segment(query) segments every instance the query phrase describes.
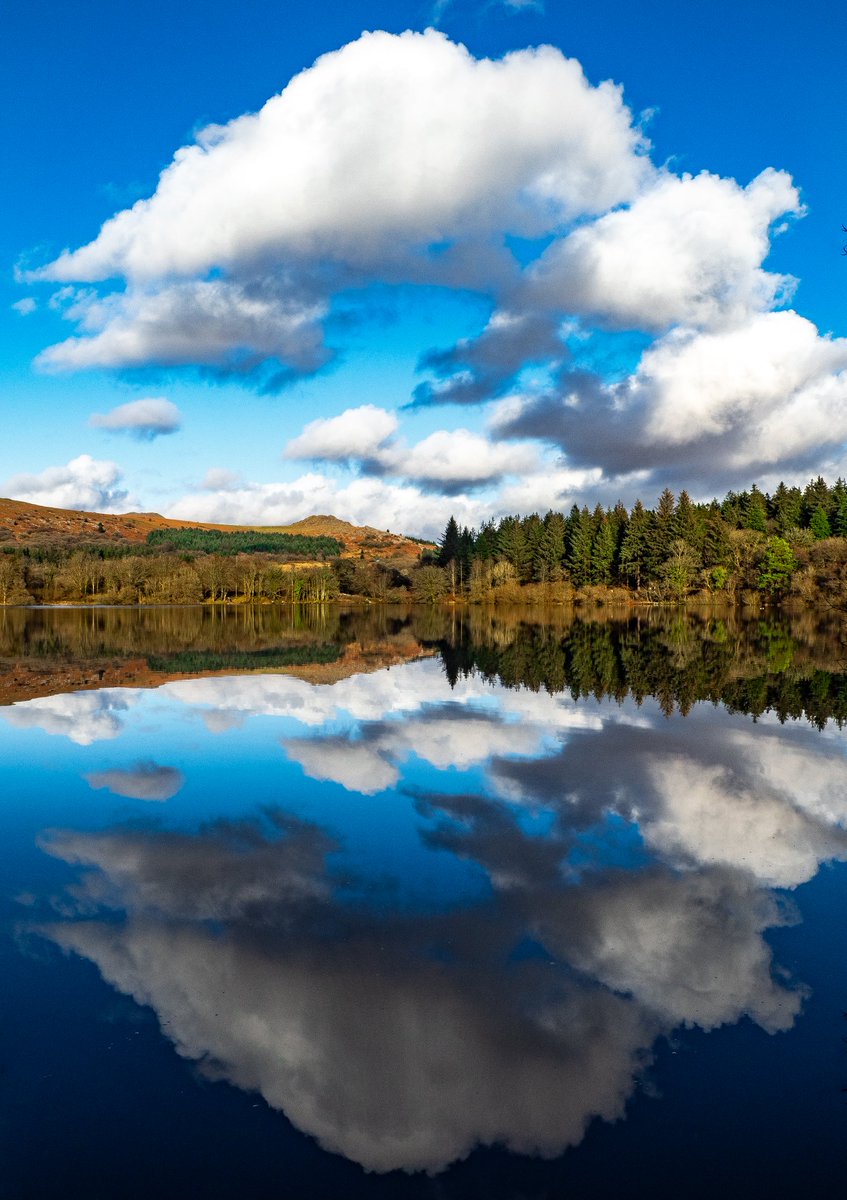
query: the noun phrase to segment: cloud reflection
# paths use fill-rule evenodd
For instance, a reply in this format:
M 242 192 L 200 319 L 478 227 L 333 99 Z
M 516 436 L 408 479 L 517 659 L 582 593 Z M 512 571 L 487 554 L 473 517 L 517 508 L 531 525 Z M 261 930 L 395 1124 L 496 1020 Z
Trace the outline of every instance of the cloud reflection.
M 80 901 L 122 903 L 129 915 L 124 924 L 85 920 L 54 925 L 46 931 L 55 941 L 95 962 L 108 982 L 155 1010 L 180 1053 L 199 1062 L 204 1070 L 261 1094 L 323 1145 L 375 1170 L 439 1170 L 480 1143 L 501 1142 L 515 1150 L 552 1156 L 580 1140 L 591 1117 L 618 1118 L 660 1026 L 651 1013 L 594 982 L 534 961 L 508 961 L 519 930 L 515 914 L 472 910 L 432 917 L 347 908 L 331 899 L 323 859 L 330 845 L 320 830 L 282 824 L 283 837 L 254 826 L 221 826 L 193 838 L 153 830 L 95 835 L 55 834 L 48 845 L 54 855 L 88 866 Z M 436 946 L 450 947 L 449 956 L 432 953 Z
M 135 689 L 89 691 L 39 698 L 16 703 L 0 711 L 0 716 L 13 726 L 21 730 L 38 729 L 50 735 L 63 736 L 81 746 L 87 746 L 97 741 L 114 739 L 120 735 L 124 726 L 124 716 L 136 701 L 140 693 Z
M 173 767 L 159 765 L 152 761 L 143 761 L 128 769 L 115 768 L 83 776 L 94 790 L 104 788 L 117 795 L 129 798 L 160 802 L 170 799 L 180 791 L 186 781 L 182 772 Z
M 847 767 L 840 742 L 805 727 L 755 724 L 706 705 L 668 721 L 654 705 L 604 704 L 462 680 L 453 691 L 431 661 L 319 686 L 276 675 L 170 683 L 158 693 L 202 714 L 277 715 L 300 727 L 282 746 L 309 776 L 364 794 L 395 788 L 394 803 L 407 802 L 406 768 L 411 757 L 424 764 L 433 788 L 413 793 L 421 838 L 429 850 L 473 863 L 488 878 L 486 891 L 445 908 L 410 909 L 386 877 L 386 861 L 368 875 L 324 829 L 276 808 L 253 820 L 221 821 L 193 832 L 150 826 L 45 836 L 48 851 L 81 870 L 73 890 L 79 919 L 58 921 L 43 931 L 60 945 L 95 962 L 108 982 L 155 1010 L 178 1051 L 211 1075 L 256 1092 L 324 1146 L 374 1170 L 440 1170 L 483 1143 L 552 1157 L 580 1141 L 591 1119 L 621 1117 L 658 1037 L 686 1024 L 707 1030 L 748 1017 L 769 1033 L 789 1029 L 806 993 L 775 965 L 766 932 L 797 919 L 784 893 L 813 876 L 822 862 L 847 856 Z M 478 770 L 465 792 L 448 794 L 442 771 Z M 117 770 L 90 776 L 115 790 Z

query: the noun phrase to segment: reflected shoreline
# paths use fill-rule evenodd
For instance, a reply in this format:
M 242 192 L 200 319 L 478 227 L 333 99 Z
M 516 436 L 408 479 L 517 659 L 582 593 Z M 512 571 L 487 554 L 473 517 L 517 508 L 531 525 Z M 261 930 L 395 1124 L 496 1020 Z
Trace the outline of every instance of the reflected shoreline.
M 612 698 L 656 696 L 663 710 L 687 712 L 697 701 L 720 702 L 755 717 L 772 710 L 782 719 L 805 717 L 816 724 L 847 721 L 847 643 L 842 624 L 830 614 L 806 613 L 765 618 L 739 614 L 655 609 L 625 614 L 601 609 L 587 617 L 560 610 L 503 610 L 373 606 L 369 608 L 309 605 L 216 607 L 67 607 L 0 610 L 0 705 L 76 691 L 112 687 L 154 687 L 173 680 L 243 673 L 288 674 L 313 683 L 329 683 L 438 654 L 451 685 L 471 672 L 509 686 Z

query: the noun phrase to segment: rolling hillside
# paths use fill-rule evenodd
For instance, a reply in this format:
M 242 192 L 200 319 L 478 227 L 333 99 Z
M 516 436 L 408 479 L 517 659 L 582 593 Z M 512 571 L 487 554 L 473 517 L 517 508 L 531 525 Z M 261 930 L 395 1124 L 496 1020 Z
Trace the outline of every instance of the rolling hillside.
M 355 525 L 330 515 L 315 515 L 289 525 L 275 526 L 236 525 L 232 526 L 169 519 L 155 513 L 106 514 L 47 507 L 0 497 L 0 544 L 33 545 L 57 543 L 70 547 L 75 541 L 89 545 L 100 543 L 144 543 L 150 531 L 171 528 L 193 528 L 228 531 L 260 529 L 272 532 L 335 537 L 344 544 L 343 556 L 385 561 L 410 561 L 418 558 L 425 545 L 402 535 Z

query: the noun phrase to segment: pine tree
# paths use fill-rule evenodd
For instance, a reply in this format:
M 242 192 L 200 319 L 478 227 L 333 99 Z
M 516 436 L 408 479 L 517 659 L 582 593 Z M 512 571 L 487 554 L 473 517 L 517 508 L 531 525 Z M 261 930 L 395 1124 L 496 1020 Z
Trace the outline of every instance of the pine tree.
M 497 551 L 497 534 L 492 521 L 486 521 L 481 526 L 479 532 L 474 541 L 473 553 L 475 558 L 485 560 L 495 558 Z
M 802 518 L 802 524 L 807 527 L 811 527 L 811 520 L 816 510 L 822 510 L 828 519 L 830 507 L 830 494 L 828 486 L 823 477 L 819 476 L 815 479 L 810 481 L 803 493 Z
M 767 532 L 767 519 L 768 511 L 766 498 L 754 483 L 750 491 L 746 496 L 743 512 L 744 527 L 763 533 Z
M 812 514 L 809 527 L 816 540 L 822 540 L 831 536 L 831 528 L 828 516 L 823 507 L 818 507 Z
M 538 514 L 533 514 L 523 520 L 523 526 L 527 549 L 525 572 L 522 581 L 539 580 L 540 556 L 540 546 L 544 536 L 544 526 Z
M 524 576 L 528 558 L 526 539 L 522 523 L 519 517 L 506 517 L 500 523 L 497 538 L 499 555 L 507 561 L 514 569 L 519 579 Z
M 447 566 L 450 562 L 458 559 L 460 552 L 460 532 L 455 518 L 452 514 L 448 521 L 442 538 L 439 544 L 439 551 L 438 560 L 439 566 Z
M 831 524 L 833 533 L 840 537 L 847 537 L 847 486 L 840 478 L 833 489 L 836 494 L 836 503 Z
M 648 559 L 647 564 L 649 577 L 658 577 L 659 569 L 670 553 L 671 545 L 676 538 L 676 533 L 674 520 L 676 506 L 673 492 L 666 487 L 660 497 L 648 531 Z
M 784 534 L 787 530 L 800 526 L 802 509 L 802 495 L 798 487 L 789 488 L 781 480 L 770 502 L 769 508 L 777 533 Z
M 591 549 L 591 574 L 592 582 L 603 585 L 608 585 L 611 581 L 616 547 L 614 531 L 611 521 L 598 504 L 591 521 L 594 526 Z
M 720 507 L 724 519 L 732 529 L 740 528 L 742 521 L 742 498 L 731 489 L 726 495 Z
M 620 573 L 625 582 L 634 584 L 638 592 L 647 574 L 649 531 L 650 517 L 645 510 L 641 501 L 636 500 L 620 549 Z
M 537 578 L 544 582 L 561 579 L 565 548 L 566 523 L 562 514 L 550 511 L 544 518 L 544 532 L 538 548 L 537 567 Z
M 703 548 L 703 560 L 705 568 L 727 567 L 732 559 L 732 548 L 730 536 L 730 528 L 718 509 L 710 514 L 706 520 Z
M 568 535 L 567 564 L 569 573 L 576 586 L 582 586 L 590 582 L 592 570 L 592 547 L 594 530 L 591 515 L 587 507 L 578 510 L 575 505 L 568 520 Z

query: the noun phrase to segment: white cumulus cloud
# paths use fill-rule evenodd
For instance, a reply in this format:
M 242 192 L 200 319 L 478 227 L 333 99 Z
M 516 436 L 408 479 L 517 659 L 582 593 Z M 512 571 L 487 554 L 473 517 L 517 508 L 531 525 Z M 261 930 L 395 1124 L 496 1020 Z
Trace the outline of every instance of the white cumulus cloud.
M 161 175 L 155 194 L 108 219 L 95 240 L 30 274 L 33 279 L 89 283 L 124 278 L 127 290 L 78 296 L 67 316 L 80 322 L 81 333 L 41 353 L 43 369 L 198 365 L 240 372 L 274 360 L 301 374 L 317 368 L 327 359 L 320 328 L 328 297 L 338 289 L 375 280 L 491 288 L 492 279 L 513 277 L 517 265 L 502 245 L 507 234 L 542 237 L 577 217 L 599 213 L 633 197 L 653 172 L 642 137 L 615 84 L 589 85 L 579 63 L 549 46 L 512 52 L 500 60 L 478 59 L 433 28 L 423 33 L 371 33 L 320 59 L 256 112 L 202 131 L 194 144 L 180 148 Z
M 367 404 L 346 410 L 336 417 L 316 419 L 307 424 L 302 433 L 287 444 L 284 457 L 295 460 L 314 459 L 337 462 L 375 458 L 386 441 L 396 433 L 399 423 L 396 414 L 371 404 Z
M 396 478 L 449 494 L 497 482 L 505 475 L 521 475 L 540 470 L 537 447 L 527 444 L 497 442 L 466 429 L 438 430 L 411 446 L 395 437 L 399 424 L 396 414 L 371 404 L 344 411 L 337 417 L 313 420 L 285 449 L 285 458 L 356 464 L 369 474 Z
M 171 275 L 190 277 L 216 267 L 229 269 L 258 256 L 319 256 L 351 263 L 377 264 L 397 242 L 422 246 L 486 229 L 540 235 L 572 216 L 600 212 L 633 196 L 648 170 L 640 136 L 615 84 L 589 85 L 579 64 L 550 46 L 510 53 L 499 61 L 477 58 L 432 28 L 423 33 L 368 33 L 304 70 L 258 112 L 201 131 L 194 145 L 182 147 L 162 174 L 155 195 L 112 217 L 89 245 L 65 253 L 38 274 L 60 281 L 101 280 L 119 274 L 143 281 Z
M 151 440 L 158 436 L 175 432 L 181 427 L 181 413 L 176 405 L 164 398 L 152 397 L 137 400 L 118 406 L 104 414 L 93 414 L 89 422 L 92 426 L 114 432 L 126 432 L 142 440 Z
M 767 169 L 743 189 L 734 181 L 704 172 L 695 177 L 664 174 L 629 207 L 613 211 L 554 242 L 529 273 L 528 293 L 537 301 L 546 301 L 557 309 L 591 316 L 615 325 L 660 331 L 673 325 L 723 326 L 770 307 L 791 288 L 792 279 L 764 271 L 761 264 L 770 250 L 769 229 L 778 217 L 801 210 L 797 191 L 787 173 Z
M 11 498 L 47 506 L 98 512 L 126 511 L 129 503 L 129 494 L 121 485 L 122 473 L 117 464 L 111 461 L 95 459 L 87 454 L 82 454 L 63 466 L 49 467 L 37 474 L 18 474 L 7 480 L 3 486 L 4 493 Z
M 280 292 L 279 288 L 237 284 L 221 280 L 198 280 L 131 289 L 102 298 L 90 294 L 77 299 L 65 316 L 79 320 L 84 336 L 74 336 L 41 352 L 35 364 L 47 372 L 103 367 L 136 368 L 150 365 L 176 367 L 194 364 L 246 375 L 271 358 L 286 362 L 305 373 L 324 363 L 326 355 L 317 321 L 324 307 Z

